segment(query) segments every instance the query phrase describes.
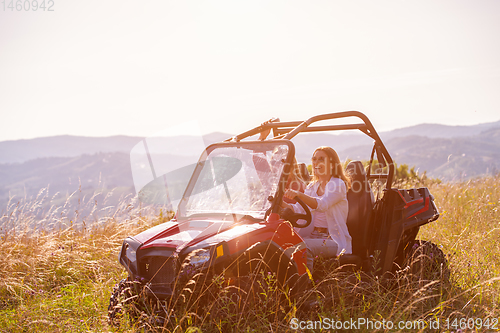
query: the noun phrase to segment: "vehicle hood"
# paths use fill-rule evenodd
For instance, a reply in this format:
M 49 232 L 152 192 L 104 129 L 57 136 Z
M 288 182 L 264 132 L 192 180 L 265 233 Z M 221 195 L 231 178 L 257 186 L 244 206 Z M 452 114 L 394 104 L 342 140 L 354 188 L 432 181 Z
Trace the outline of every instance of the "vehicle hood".
M 262 223 L 243 224 L 235 223 L 232 221 L 206 220 L 196 220 L 174 221 L 164 223 L 147 230 L 133 237 L 142 244 L 141 249 L 153 247 L 160 247 L 175 248 L 178 253 L 188 247 L 192 250 L 198 248 L 202 248 L 222 242 L 230 240 L 250 232 L 265 227 Z

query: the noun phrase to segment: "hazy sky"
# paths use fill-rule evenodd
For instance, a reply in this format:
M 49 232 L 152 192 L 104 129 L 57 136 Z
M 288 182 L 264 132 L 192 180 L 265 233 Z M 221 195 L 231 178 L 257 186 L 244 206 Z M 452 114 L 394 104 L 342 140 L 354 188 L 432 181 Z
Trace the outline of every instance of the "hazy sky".
M 53 12 L 0 9 L 0 141 L 65 134 L 95 136 L 127 135 L 146 136 L 181 122 L 197 120 L 203 133 L 218 131 L 239 133 L 273 116 L 286 120 L 301 120 L 320 113 L 347 110 L 358 110 L 366 113 L 380 131 L 426 122 L 463 125 L 500 120 L 500 1 L 469 0 L 325 1 L 264 0 L 144 1 L 103 0 L 69 1 L 54 0 Z

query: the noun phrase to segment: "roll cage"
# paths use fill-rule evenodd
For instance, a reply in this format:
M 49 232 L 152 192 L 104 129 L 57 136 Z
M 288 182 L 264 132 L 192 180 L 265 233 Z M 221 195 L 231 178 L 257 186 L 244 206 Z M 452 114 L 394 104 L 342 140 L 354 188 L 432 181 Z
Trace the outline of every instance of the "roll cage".
M 345 111 L 340 112 L 325 114 L 312 117 L 304 121 L 277 122 L 271 122 L 267 124 L 263 124 L 226 140 L 224 142 L 239 142 L 243 140 L 267 130 L 272 129 L 274 137 L 268 140 L 275 140 L 279 139 L 286 140 L 290 140 L 300 133 L 313 132 L 342 131 L 340 130 L 358 130 L 373 139 L 374 143 L 367 172 L 368 179 L 373 180 L 385 180 L 385 188 L 389 190 L 392 186 L 394 175 L 394 166 L 393 161 L 389 153 L 369 119 L 362 113 L 358 111 Z M 331 125 L 318 125 L 314 123 L 322 121 L 348 118 L 353 117 L 360 119 L 362 123 L 354 123 Z M 373 167 L 377 164 L 388 171 L 386 173 L 382 173 Z M 377 163 L 374 164 L 375 158 Z

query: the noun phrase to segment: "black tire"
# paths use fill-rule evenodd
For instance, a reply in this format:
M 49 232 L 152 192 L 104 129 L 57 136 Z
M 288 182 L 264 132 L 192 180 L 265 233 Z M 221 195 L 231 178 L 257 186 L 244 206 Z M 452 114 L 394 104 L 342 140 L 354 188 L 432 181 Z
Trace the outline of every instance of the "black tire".
M 120 325 L 121 320 L 126 313 L 133 317 L 137 317 L 138 313 L 135 306 L 138 296 L 134 293 L 134 283 L 126 279 L 122 279 L 118 284 L 114 286 L 113 291 L 110 297 L 110 300 L 108 308 L 108 321 L 109 325 L 117 327 Z
M 415 240 L 412 246 L 409 250 L 409 254 L 406 259 L 404 267 L 415 277 L 416 277 L 420 280 L 432 281 L 439 280 L 442 282 L 449 282 L 450 272 L 446 256 L 442 250 L 435 244 L 429 241 Z
M 290 282 L 289 288 L 293 286 L 292 281 L 293 277 L 289 275 L 289 269 L 290 263 L 288 259 L 282 252 L 269 249 L 267 244 L 257 244 L 241 255 L 235 263 L 231 287 L 225 290 L 235 313 L 244 313 L 252 309 L 259 309 L 264 311 L 267 308 L 275 306 L 282 294 L 283 286 Z

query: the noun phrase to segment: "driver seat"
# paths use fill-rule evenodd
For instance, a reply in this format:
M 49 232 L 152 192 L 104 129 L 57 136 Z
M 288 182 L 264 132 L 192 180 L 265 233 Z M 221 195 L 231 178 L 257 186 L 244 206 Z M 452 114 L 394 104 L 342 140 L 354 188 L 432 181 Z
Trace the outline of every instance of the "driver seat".
M 361 267 L 363 261 L 368 258 L 369 242 L 369 238 L 371 230 L 371 218 L 374 202 L 374 197 L 364 169 L 363 164 L 359 161 L 351 161 L 346 168 L 346 173 L 351 177 L 351 187 L 347 193 L 347 197 L 349 210 L 346 223 L 352 240 L 352 254 L 344 254 L 340 258 L 340 265 L 353 265 L 357 268 Z

